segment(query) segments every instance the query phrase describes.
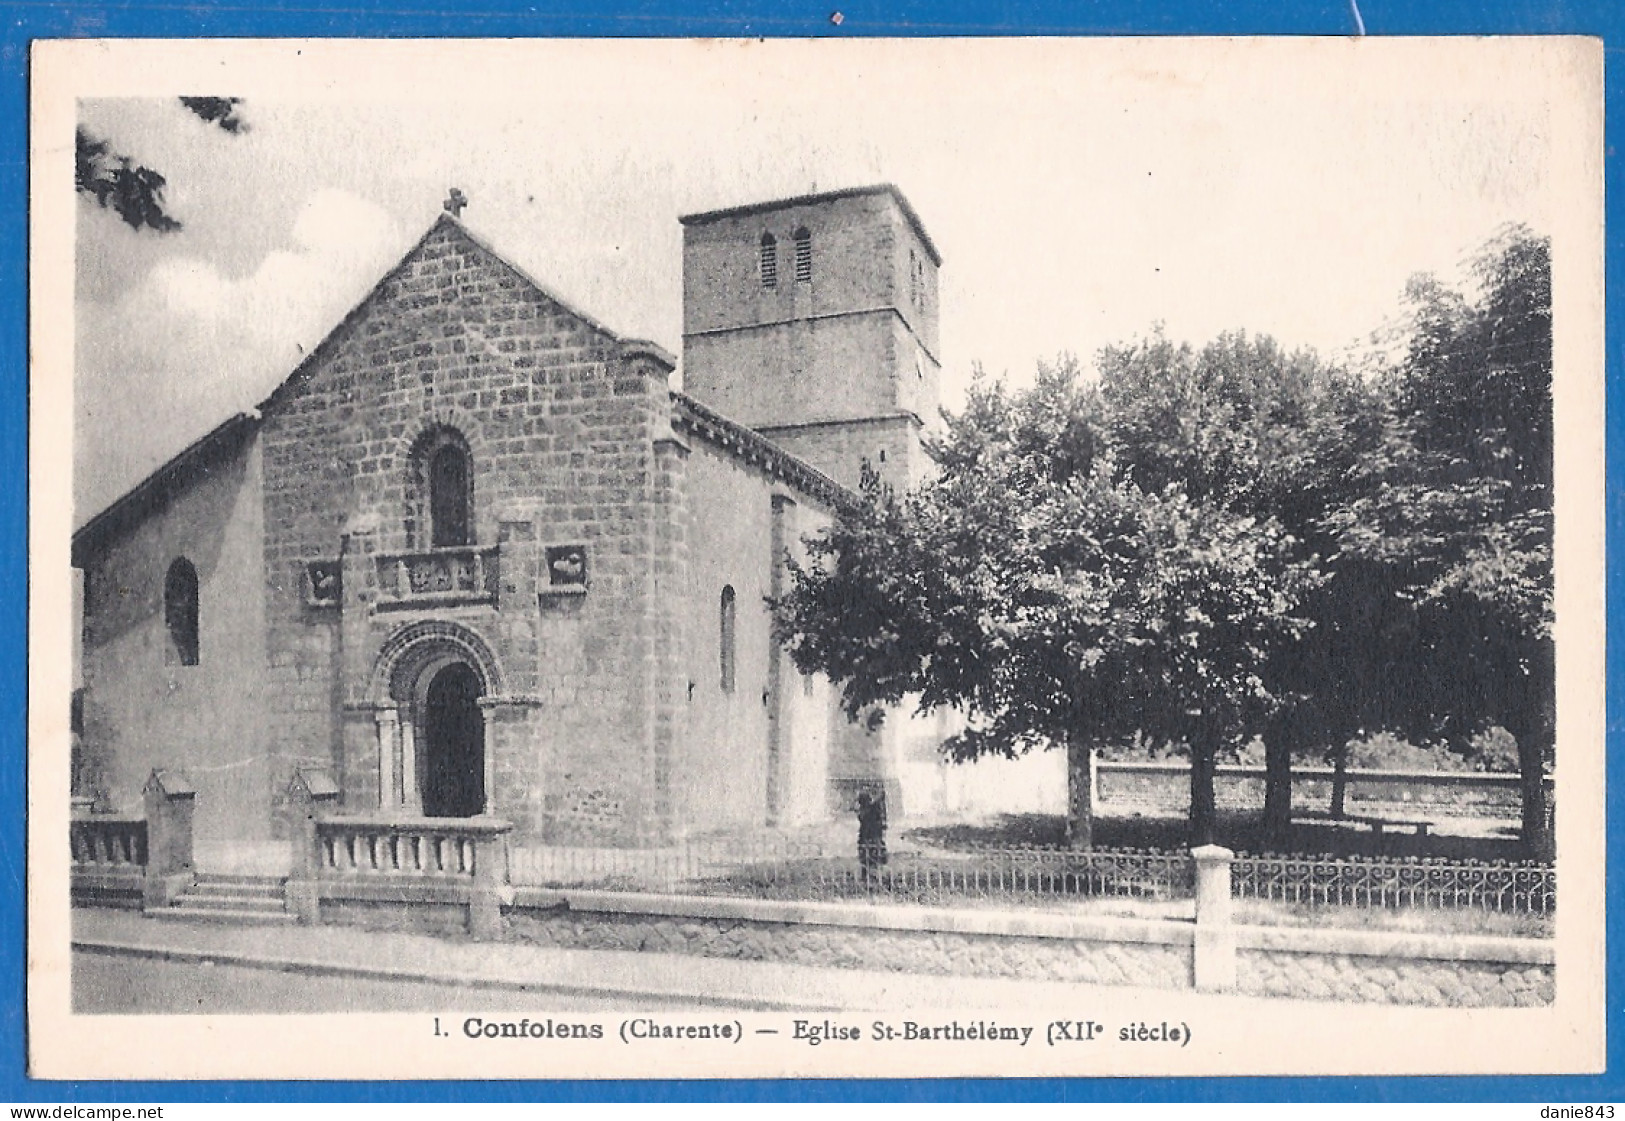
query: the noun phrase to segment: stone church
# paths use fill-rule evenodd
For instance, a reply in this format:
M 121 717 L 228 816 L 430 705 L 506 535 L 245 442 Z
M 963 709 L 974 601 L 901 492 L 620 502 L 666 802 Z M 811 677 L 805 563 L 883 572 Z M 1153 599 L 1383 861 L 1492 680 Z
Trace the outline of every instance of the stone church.
M 766 600 L 781 590 L 787 556 L 851 497 L 865 462 L 898 486 L 922 472 L 921 427 L 938 406 L 938 253 L 918 216 L 897 188 L 885 184 L 689 215 L 683 223 L 683 392 L 669 384 L 678 362 L 656 344 L 620 336 L 513 266 L 459 220 L 459 194 L 411 250 L 257 409 L 228 419 L 85 524 L 72 540 L 83 600 L 74 792 L 106 808 L 139 807 L 141 785 L 153 767 L 181 768 L 196 786 L 199 841 L 253 843 L 278 836 L 283 795 L 296 768 L 331 774 L 346 813 L 503 817 L 524 843 L 645 845 L 721 830 L 795 826 L 846 813 L 858 789 L 882 787 L 901 812 L 936 766 L 928 729 L 899 718 L 874 731 L 846 721 L 826 680 L 801 676 L 772 640 Z

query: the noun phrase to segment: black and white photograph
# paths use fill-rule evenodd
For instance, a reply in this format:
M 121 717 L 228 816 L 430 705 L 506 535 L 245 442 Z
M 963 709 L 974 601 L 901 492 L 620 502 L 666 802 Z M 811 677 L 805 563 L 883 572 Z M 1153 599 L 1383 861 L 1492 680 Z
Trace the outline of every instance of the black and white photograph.
M 1589 39 L 1089 39 L 39 42 L 33 56 L 29 1067 L 50 1078 L 391 1078 L 1582 1073 L 1603 1067 L 1602 47 Z

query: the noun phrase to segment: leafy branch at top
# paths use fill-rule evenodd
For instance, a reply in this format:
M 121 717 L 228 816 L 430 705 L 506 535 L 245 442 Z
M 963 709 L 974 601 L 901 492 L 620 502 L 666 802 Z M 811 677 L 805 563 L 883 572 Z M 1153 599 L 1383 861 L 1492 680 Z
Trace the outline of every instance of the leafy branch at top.
M 112 210 L 126 224 L 135 230 L 149 229 L 162 234 L 182 229 L 182 222 L 167 211 L 164 196 L 167 179 L 158 171 L 114 150 L 110 141 L 99 137 L 81 125 L 76 130 L 75 189 L 95 201 L 100 208 Z M 243 99 L 235 97 L 181 97 L 180 104 L 199 119 L 235 136 L 247 131 L 249 127 L 238 111 Z

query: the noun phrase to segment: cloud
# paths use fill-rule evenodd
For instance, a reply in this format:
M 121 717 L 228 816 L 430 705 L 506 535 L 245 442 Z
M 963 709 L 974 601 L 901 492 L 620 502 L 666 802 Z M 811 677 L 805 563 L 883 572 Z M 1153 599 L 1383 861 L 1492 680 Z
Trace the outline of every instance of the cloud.
M 192 440 L 228 416 L 259 402 L 371 287 L 404 248 L 400 230 L 384 210 L 348 192 L 322 188 L 300 205 L 284 248 L 271 250 L 246 274 L 232 277 L 207 256 L 177 254 L 160 259 L 133 285 L 110 301 L 81 302 L 76 317 L 76 498 L 81 522 Z

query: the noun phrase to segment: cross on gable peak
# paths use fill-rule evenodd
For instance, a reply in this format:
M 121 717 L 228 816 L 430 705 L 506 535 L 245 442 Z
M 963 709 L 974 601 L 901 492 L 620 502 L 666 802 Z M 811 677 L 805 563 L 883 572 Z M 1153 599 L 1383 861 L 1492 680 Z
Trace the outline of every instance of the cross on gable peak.
M 459 188 L 451 187 L 448 196 L 443 205 L 444 211 L 455 218 L 460 218 L 462 210 L 466 208 L 469 202 L 467 196 Z

